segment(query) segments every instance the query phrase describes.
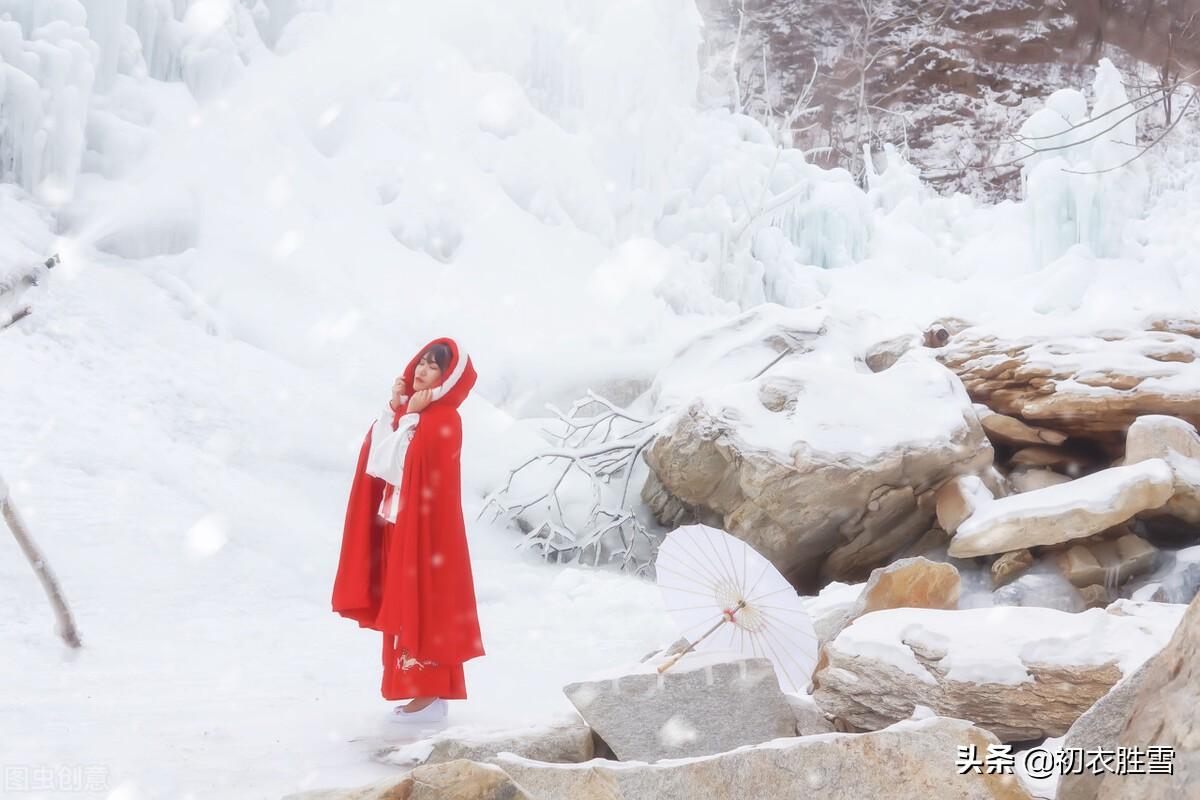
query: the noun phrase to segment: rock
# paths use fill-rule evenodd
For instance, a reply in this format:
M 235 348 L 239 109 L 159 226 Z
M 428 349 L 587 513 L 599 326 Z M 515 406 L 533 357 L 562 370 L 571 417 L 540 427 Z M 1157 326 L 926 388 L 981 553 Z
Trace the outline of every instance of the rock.
M 873 611 L 900 608 L 921 608 L 950 609 L 957 608 L 960 589 L 959 571 L 951 564 L 931 561 L 921 557 L 900 559 L 887 566 L 873 570 L 858 599 L 850 611 L 848 622 Z
M 1086 752 L 1102 749 L 1115 750 L 1118 737 L 1128 720 L 1137 694 L 1148 668 L 1155 661 L 1153 656 L 1136 670 L 1124 677 L 1106 694 L 1074 722 L 1063 739 L 1062 750 L 1080 749 Z M 1085 769 L 1077 775 L 1073 770 L 1063 770 L 1058 779 L 1056 800 L 1095 800 L 1102 776 L 1092 774 Z
M 1134 420 L 1126 433 L 1126 463 L 1134 463 L 1152 458 L 1167 458 L 1174 453 L 1192 459 L 1200 459 L 1200 437 L 1194 425 L 1177 417 L 1155 414 L 1145 414 Z
M 1066 475 L 1044 468 L 1024 468 L 1013 470 L 1009 476 L 1009 482 L 1017 493 L 1024 493 L 1051 486 L 1069 482 L 1071 478 Z
M 871 371 L 880 372 L 892 366 L 905 353 L 921 344 L 920 337 L 912 334 L 902 334 L 876 344 L 868 348 L 865 357 L 865 362 Z
M 811 621 L 818 638 L 819 646 L 832 639 L 848 623 L 850 614 L 862 592 L 863 584 L 850 584 L 834 581 L 824 586 L 816 597 L 802 598 L 805 610 Z
M 933 490 L 955 475 L 977 473 L 992 465 L 992 450 L 960 384 L 921 349 L 909 352 L 880 373 L 863 372 L 855 363 L 838 361 L 830 352 L 782 351 L 748 339 L 747 327 L 781 333 L 781 327 L 751 322 L 756 311 L 684 348 L 675 360 L 694 369 L 685 376 L 673 365 L 660 390 L 660 398 L 681 403 L 665 412 L 660 433 L 643 455 L 650 471 L 641 496 L 661 524 L 671 526 L 697 521 L 714 525 L 744 540 L 770 560 L 794 585 L 812 587 L 829 580 L 858 581 L 922 536 L 933 524 Z M 745 363 L 746 352 L 734 359 L 710 353 L 723 335 L 761 360 L 763 373 L 731 384 L 729 376 L 711 371 L 707 363 Z M 821 335 L 810 330 L 783 337 L 812 349 Z M 824 317 L 830 329 L 849 323 Z M 797 320 L 813 322 L 811 313 Z
M 995 412 L 983 404 L 974 404 L 982 425 L 991 441 L 1011 445 L 1046 445 L 1059 446 L 1068 438 L 1064 433 L 1047 428 L 1029 425 L 1018 418 Z
M 939 526 L 949 534 L 954 534 L 960 524 L 972 515 L 977 509 L 993 500 L 994 496 L 978 475 L 962 475 L 954 478 L 942 485 L 935 493 L 935 508 Z
M 955 335 L 946 347 L 930 352 L 960 377 L 972 399 L 1000 413 L 1019 418 L 1032 425 L 1045 426 L 1066 434 L 1119 445 L 1127 429 L 1142 414 L 1166 414 L 1180 417 L 1193 424 L 1200 423 L 1200 395 L 1195 388 L 1200 382 L 1200 341 L 1182 332 L 1128 329 L 1099 329 L 1077 335 L 1037 335 L 1009 337 L 979 325 Z
M 993 587 L 998 588 L 1010 582 L 1032 565 L 1034 561 L 1032 553 L 1027 549 L 1023 549 L 1002 554 L 991 564 L 990 571 Z
M 949 535 L 942 529 L 936 526 L 931 528 L 902 553 L 902 557 L 908 557 L 921 556 L 936 550 L 944 551 L 949 541 Z
M 282 800 L 538 800 L 523 789 L 501 768 L 493 764 L 479 763 L 466 760 L 456 760 L 440 764 L 419 766 L 400 778 L 389 778 L 360 788 L 311 791 L 287 795 Z
M 873 570 L 868 580 L 862 585 L 831 584 L 820 592 L 824 602 L 808 602 L 806 607 L 821 645 L 835 637 L 839 631 L 859 616 L 874 611 L 892 608 L 957 608 L 961 586 L 958 570 L 952 564 L 931 561 L 922 557 L 911 557 L 898 560 L 887 566 Z
M 1034 445 L 1020 448 L 1009 458 L 1009 463 L 1015 467 L 1036 468 L 1043 468 L 1054 467 L 1074 475 L 1079 474 L 1091 464 L 1088 456 L 1080 452 L 1064 448 Z
M 1192 601 L 1168 644 L 1146 669 L 1146 674 L 1140 677 L 1132 704 L 1133 710 L 1117 741 L 1117 747 L 1145 749 L 1149 745 L 1173 748 L 1173 775 L 1119 775 L 1107 773 L 1102 776 L 1098 796 L 1099 800 L 1170 800 L 1200 797 L 1200 716 L 1195 712 L 1200 706 L 1200 598 Z
M 926 706 L 938 714 L 970 720 L 1008 742 L 1062 735 L 1075 720 L 1126 673 L 1132 671 L 1163 645 L 1179 619 L 1179 612 L 1169 605 L 1125 605 L 1113 610 L 1094 609 L 1074 614 L 1041 608 L 983 608 L 959 610 L 898 609 L 871 613 L 856 620 L 823 649 L 823 662 L 814 677 L 814 699 L 825 712 L 860 729 L 877 730 L 911 715 L 916 705 Z
M 1173 554 L 1173 562 L 1166 573 L 1158 580 L 1158 584 L 1149 599 L 1157 602 L 1180 603 L 1186 604 L 1191 602 L 1200 590 L 1200 545 L 1178 551 Z
M 749 658 L 728 652 L 691 652 L 663 673 L 657 673 L 657 661 L 616 668 L 564 687 L 565 694 L 589 726 L 605 741 L 618 759 L 647 761 L 715 753 L 796 733 L 796 717 L 779 685 L 773 665 L 766 658 Z
M 1049 608 L 1070 613 L 1081 611 L 1086 608 L 1084 601 L 1069 581 L 1055 568 L 1042 562 L 1036 562 L 1035 565 L 1015 579 L 992 592 L 992 605 L 1002 607 L 1008 606 Z
M 1083 599 L 1084 603 L 1087 608 L 1104 608 L 1109 604 L 1110 600 L 1107 589 L 1101 585 L 1087 585 L 1078 589 L 1080 595 Z
M 777 739 L 767 743 L 698 758 L 649 764 L 637 763 L 606 764 L 600 760 L 578 765 L 551 765 L 502 754 L 491 760 L 540 800 L 575 800 L 596 796 L 588 794 L 598 782 L 622 800 L 793 800 L 799 797 L 827 800 L 863 800 L 870 798 L 900 800 L 1029 800 L 1029 796 L 1013 775 L 962 773 L 955 766 L 959 746 L 974 747 L 981 756 L 998 743 L 992 735 L 961 720 L 936 717 L 918 720 L 907 720 L 883 731 L 864 734 L 832 734 Z
M 463 759 L 481 761 L 500 752 L 510 752 L 541 761 L 575 763 L 589 760 L 595 756 L 591 729 L 578 717 L 556 723 L 486 731 L 470 728 L 445 730 L 432 737 L 413 743 L 388 748 L 377 754 L 374 760 L 405 767 L 423 764 L 434 764 Z
M 1056 560 L 1061 571 L 1073 585 L 1080 588 L 1096 584 L 1103 586 L 1119 587 L 1131 577 L 1149 572 L 1156 566 L 1159 551 L 1143 539 L 1133 534 L 1127 534 L 1113 541 L 1090 541 L 1075 545 L 1057 555 Z
M 786 694 L 786 698 L 794 713 L 796 721 L 796 736 L 803 736 L 833 732 L 835 729 L 833 723 L 816 704 L 810 695 L 804 695 Z
M 1049 545 L 1089 536 L 1105 530 L 1129 519 L 1139 512 L 1161 506 L 1173 493 L 1173 476 L 1170 467 L 1161 459 L 1151 459 L 1133 465 L 1113 467 L 1062 484 L 995 500 L 980 507 L 966 520 L 959 525 L 948 549 L 950 556 L 962 558 L 999 553 L 1041 545 Z
M 1138 417 L 1130 427 L 1127 436 L 1124 463 L 1131 464 L 1157 458 L 1165 460 L 1172 469 L 1174 476 L 1174 493 L 1166 503 L 1155 511 L 1156 514 L 1169 515 L 1190 523 L 1200 523 L 1200 435 L 1192 424 L 1174 417 L 1153 414 Z

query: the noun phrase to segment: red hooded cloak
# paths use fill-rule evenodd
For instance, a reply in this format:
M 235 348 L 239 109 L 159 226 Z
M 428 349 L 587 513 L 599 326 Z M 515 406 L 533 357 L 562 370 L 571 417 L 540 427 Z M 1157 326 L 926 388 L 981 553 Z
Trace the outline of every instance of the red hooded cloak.
M 361 448 L 347 506 L 340 558 L 332 595 L 332 611 L 383 633 L 383 696 L 390 700 L 421 696 L 466 698 L 462 663 L 483 654 L 461 499 L 460 455 L 462 440 L 461 418 L 457 410 L 478 378 L 470 359 L 452 338 L 437 338 L 421 348 L 408 364 L 403 375 L 411 392 L 421 354 L 440 341 L 451 347 L 452 359 L 426 408 L 422 410 L 405 454 L 397 517 L 393 524 L 378 514 L 386 482 L 365 472 L 372 439 L 369 427 Z M 392 428 L 407 409 L 407 403 L 392 416 Z

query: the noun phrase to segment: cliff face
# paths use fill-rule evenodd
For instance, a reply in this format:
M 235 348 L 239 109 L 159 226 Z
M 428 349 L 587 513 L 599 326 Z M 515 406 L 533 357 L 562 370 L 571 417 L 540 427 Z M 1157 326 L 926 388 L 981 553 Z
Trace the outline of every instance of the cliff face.
M 1018 185 L 1016 168 L 982 169 L 983 165 L 1009 160 L 1005 140 L 1056 88 L 1089 86 L 1097 59 L 1107 57 L 1148 84 L 1161 81 L 1165 66 L 1171 80 L 1200 65 L 1200 43 L 1190 19 L 1200 8 L 1200 1 L 1102 0 L 964 0 L 950 3 L 922 0 L 738 0 L 700 0 L 708 24 L 707 59 L 713 88 L 758 117 L 785 114 L 812 82 L 807 105 L 818 110 L 791 123 L 795 145 L 813 150 L 813 160 L 826 166 L 842 166 L 861 174 L 864 143 L 877 153 L 886 141 L 905 147 L 927 181 L 944 190 L 961 190 L 992 199 L 1013 195 Z M 733 90 L 732 63 L 737 63 L 738 91 Z

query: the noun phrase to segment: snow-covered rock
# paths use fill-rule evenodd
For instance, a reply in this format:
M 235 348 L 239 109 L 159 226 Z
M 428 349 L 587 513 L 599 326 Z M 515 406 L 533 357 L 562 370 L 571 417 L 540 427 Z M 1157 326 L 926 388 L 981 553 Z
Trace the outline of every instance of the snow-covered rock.
M 738 654 L 708 651 L 688 653 L 663 673 L 656 671 L 661 659 L 611 669 L 565 686 L 563 691 L 592 730 L 609 746 L 618 759 L 649 761 L 715 753 L 784 736 L 795 735 L 796 717 L 782 692 L 772 663 L 764 658 L 747 658 Z
M 1156 458 L 1130 465 L 1109 468 L 1068 482 L 983 503 L 957 529 L 949 547 L 949 555 L 961 558 L 1000 553 L 1041 545 L 1050 545 L 1090 536 L 1115 526 L 1144 511 L 1162 506 L 1174 492 L 1174 473 L 1164 460 Z
M 509 752 L 540 761 L 570 763 L 590 760 L 594 755 L 593 736 L 591 730 L 578 716 L 561 722 L 500 729 L 448 728 L 426 739 L 387 748 L 373 756 L 377 761 L 404 767 L 440 763 L 461 759 L 480 761 L 501 752 Z
M 1133 464 L 1156 458 L 1163 459 L 1172 469 L 1175 480 L 1173 495 L 1155 513 L 1169 515 L 1191 523 L 1200 522 L 1200 437 L 1194 425 L 1177 417 L 1155 414 L 1148 414 L 1137 417 L 1129 428 L 1126 438 L 1124 464 Z
M 974 746 L 980 755 L 999 743 L 991 734 L 962 720 L 933 717 L 903 722 L 875 733 L 859 734 L 832 733 L 799 737 L 787 737 L 710 756 L 645 763 L 620 763 L 597 760 L 577 765 L 550 765 L 503 753 L 491 760 L 540 800 L 579 800 L 583 798 L 642 798 L 658 800 L 747 800 L 792 800 L 798 796 L 835 800 L 862 800 L 881 797 L 890 800 L 928 800 L 935 785 L 937 800 L 1028 800 L 1029 796 L 1012 775 L 963 773 L 955 767 L 958 748 Z
M 1184 609 L 1169 604 L 1137 604 L 1121 600 L 1108 608 L 1074 614 L 1043 608 L 986 608 L 959 610 L 899 609 L 868 614 L 855 621 L 826 646 L 814 679 L 814 696 L 821 709 L 862 729 L 877 730 L 909 716 L 919 704 L 941 714 L 970 720 L 1007 741 L 1062 735 L 1080 714 L 1127 674 L 1156 652 L 1168 640 Z
M 954 534 L 960 524 L 970 517 L 977 509 L 993 500 L 994 496 L 978 475 L 960 475 L 944 484 L 935 492 L 935 509 L 939 526 L 950 535 Z
M 816 575 L 839 580 L 860 578 L 923 535 L 933 524 L 933 490 L 955 474 L 979 472 L 991 464 L 992 452 L 961 384 L 925 353 L 911 351 L 886 370 L 875 374 L 862 366 L 860 352 L 869 335 L 860 319 L 835 313 L 791 312 L 796 322 L 789 326 L 771 326 L 767 310 L 751 312 L 686 347 L 659 385 L 659 398 L 672 398 L 679 406 L 670 410 L 645 458 L 652 471 L 641 494 L 661 522 L 671 525 L 697 521 L 713 524 L 750 543 L 796 584 L 811 581 Z M 738 352 L 755 354 L 755 359 L 734 357 Z M 737 360 L 737 372 L 724 367 Z
M 1148 328 L 1167 326 L 1162 320 L 1146 320 L 1141 329 L 1131 327 L 1083 329 L 1074 334 L 1032 332 L 1022 336 L 1001 325 L 976 325 L 953 336 L 947 345 L 931 352 L 961 378 L 972 399 L 1008 416 L 1074 436 L 1092 437 L 1118 445 L 1132 422 L 1142 414 L 1170 414 L 1194 423 L 1200 422 L 1200 340 L 1180 330 Z

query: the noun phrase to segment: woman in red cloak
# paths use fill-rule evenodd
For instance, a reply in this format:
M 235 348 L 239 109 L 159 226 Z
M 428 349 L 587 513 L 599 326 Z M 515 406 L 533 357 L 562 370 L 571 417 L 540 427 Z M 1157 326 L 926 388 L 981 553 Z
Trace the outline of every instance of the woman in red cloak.
M 439 338 L 418 351 L 394 385 L 392 399 L 368 431 L 360 451 L 348 502 L 339 564 L 332 594 L 333 611 L 383 633 L 382 696 L 389 700 L 414 698 L 393 711 L 399 719 L 422 711 L 420 719 L 445 717 L 446 699 L 466 699 L 463 662 L 485 654 L 481 639 L 461 501 L 460 453 L 463 433 L 458 408 L 478 378 L 469 357 L 452 338 Z

